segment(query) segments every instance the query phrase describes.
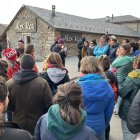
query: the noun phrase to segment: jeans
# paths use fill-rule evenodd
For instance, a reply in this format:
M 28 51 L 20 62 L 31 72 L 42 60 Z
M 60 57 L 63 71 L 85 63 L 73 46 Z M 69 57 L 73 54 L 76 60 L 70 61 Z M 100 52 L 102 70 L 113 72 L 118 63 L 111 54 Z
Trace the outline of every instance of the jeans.
M 136 135 L 131 133 L 128 129 L 127 126 L 127 122 L 126 121 L 121 119 L 122 130 L 123 134 L 123 140 L 135 140 L 136 136 Z

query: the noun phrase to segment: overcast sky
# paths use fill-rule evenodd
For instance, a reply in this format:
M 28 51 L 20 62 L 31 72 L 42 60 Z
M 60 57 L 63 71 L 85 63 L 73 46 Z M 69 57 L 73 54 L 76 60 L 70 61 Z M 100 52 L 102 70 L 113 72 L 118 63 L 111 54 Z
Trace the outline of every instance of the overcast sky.
M 51 9 L 52 4 L 53 5 L 56 5 L 56 11 L 62 12 L 64 13 L 71 14 L 84 17 L 91 18 L 99 18 L 103 17 L 110 16 L 113 14 L 115 15 L 113 16 L 128 15 L 132 15 L 140 18 L 140 14 L 139 9 L 140 0 L 130 0 L 132 1 L 124 0 L 1 0 L 0 7 L 0 23 L 9 24 L 10 22 L 16 14 L 22 5 L 22 4 L 34 6 L 43 8 L 47 9 Z

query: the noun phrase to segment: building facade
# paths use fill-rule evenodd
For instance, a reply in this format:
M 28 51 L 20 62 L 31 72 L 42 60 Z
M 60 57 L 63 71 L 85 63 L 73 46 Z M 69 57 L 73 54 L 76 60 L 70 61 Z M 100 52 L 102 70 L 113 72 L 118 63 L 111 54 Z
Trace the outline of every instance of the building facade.
M 120 41 L 121 42 L 123 38 L 127 38 L 131 40 L 136 40 L 139 36 L 140 38 L 140 34 L 125 27 L 111 23 L 101 22 L 101 21 L 84 18 L 57 12 L 55 12 L 55 9 L 49 10 L 44 9 L 36 7 L 28 6 L 23 5 L 13 19 L 4 32 L 2 36 L 6 36 L 7 40 L 7 46 L 9 47 L 16 48 L 19 39 L 23 39 L 25 43 L 25 48 L 28 44 L 32 44 L 35 46 L 36 58 L 38 60 L 44 60 L 50 52 L 50 45 L 54 42 L 55 38 L 60 37 L 62 37 L 65 41 L 65 45 L 67 46 L 68 50 L 68 55 L 77 55 L 78 50 L 77 49 L 77 44 L 81 37 L 84 35 L 88 41 L 95 39 L 97 39 L 97 43 L 101 35 L 103 35 L 107 32 L 111 35 L 116 35 L 119 42 Z

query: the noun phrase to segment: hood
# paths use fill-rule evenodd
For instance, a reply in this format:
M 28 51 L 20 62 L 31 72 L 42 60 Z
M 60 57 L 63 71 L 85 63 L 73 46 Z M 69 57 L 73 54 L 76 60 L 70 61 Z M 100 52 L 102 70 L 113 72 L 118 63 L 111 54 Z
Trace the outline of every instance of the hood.
M 117 57 L 112 64 L 113 67 L 118 67 L 123 66 L 129 63 L 133 63 L 133 62 L 135 58 L 134 57 L 126 56 L 128 55 L 121 57 Z
M 38 77 L 37 73 L 33 70 L 28 69 L 26 70 L 23 69 L 19 71 L 13 75 L 13 79 L 16 83 L 20 84 L 24 84 L 28 82 L 29 82 L 37 77 Z
M 140 87 L 140 69 L 135 69 L 137 70 L 134 70 L 128 74 L 128 77 L 132 78 L 131 79 L 136 85 Z
M 64 121 L 62 117 L 61 117 L 59 105 L 57 104 L 53 105 L 52 105 L 48 111 L 48 129 L 55 135 L 58 140 L 67 140 L 72 137 L 78 134 L 79 133 L 80 133 L 84 126 L 86 118 L 86 114 L 82 109 L 81 112 L 81 123 L 77 125 L 71 125 Z
M 107 81 L 107 79 L 103 78 L 105 77 L 100 74 L 88 74 L 86 75 L 81 77 L 78 82 L 80 85 L 82 89 L 83 94 L 85 97 L 87 99 L 91 101 L 92 99 L 92 101 L 97 100 L 104 100 L 104 97 L 105 99 L 110 89 L 108 88 L 111 88 Z
M 63 81 L 63 79 L 67 73 L 65 69 L 57 68 L 48 68 L 47 71 L 48 75 L 51 80 L 52 81 L 56 84 L 60 82 L 62 79 Z

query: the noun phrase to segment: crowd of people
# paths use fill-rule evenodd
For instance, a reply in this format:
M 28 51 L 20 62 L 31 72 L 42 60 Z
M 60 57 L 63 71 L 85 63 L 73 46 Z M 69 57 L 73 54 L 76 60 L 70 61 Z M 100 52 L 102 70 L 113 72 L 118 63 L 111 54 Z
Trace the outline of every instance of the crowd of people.
M 78 60 L 78 71 L 80 71 L 79 78 L 74 81 L 70 81 L 68 71 L 65 67 L 65 58 L 67 55 L 67 49 L 62 38 L 57 38 L 51 47 L 50 52 L 44 62 L 42 72 L 39 72 L 35 61 L 35 46 L 30 44 L 24 47 L 24 40 L 19 40 L 17 49 L 9 48 L 3 51 L 3 57 L 0 61 L 0 140 L 9 140 L 13 139 L 18 140 L 47 140 L 109 140 L 110 126 L 110 121 L 113 113 L 120 117 L 123 136 L 123 140 L 135 140 L 140 138 L 140 121 L 139 117 L 140 113 L 140 47 L 140 39 L 138 43 L 132 42 L 125 38 L 120 44 L 115 36 L 101 36 L 98 44 L 94 38 L 92 41 L 87 41 L 85 37 L 81 38 L 77 45 L 79 62 Z

